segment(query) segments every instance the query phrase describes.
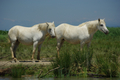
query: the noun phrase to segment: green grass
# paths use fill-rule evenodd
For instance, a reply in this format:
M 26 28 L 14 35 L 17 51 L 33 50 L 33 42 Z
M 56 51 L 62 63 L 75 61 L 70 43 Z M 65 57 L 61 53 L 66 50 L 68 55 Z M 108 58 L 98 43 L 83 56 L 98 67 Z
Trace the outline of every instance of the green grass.
M 19 65 L 15 66 L 17 65 L 13 66 L 12 66 L 10 75 L 14 78 L 19 78 L 23 75 L 25 75 L 25 66 L 24 68 L 21 64 Z
M 46 58 L 48 58 L 49 61 L 55 61 L 56 63 L 54 67 L 53 68 L 57 67 L 59 63 L 61 66 L 61 70 L 54 72 L 57 75 L 55 75 L 56 77 L 59 73 L 60 75 L 61 76 L 72 75 L 76 74 L 81 75 L 79 74 L 86 73 L 87 73 L 88 70 L 96 74 L 100 74 L 111 77 L 118 76 L 120 73 L 120 52 L 120 29 L 118 26 L 117 28 L 109 27 L 109 34 L 107 35 L 99 31 L 96 32 L 91 43 L 90 52 L 90 53 L 87 52 L 86 45 L 83 52 L 79 52 L 80 48 L 80 46 L 78 43 L 77 45 L 69 44 L 68 42 L 64 42 L 64 43 L 61 48 L 60 53 L 60 54 L 62 57 L 62 58 L 57 60 L 56 55 L 57 55 L 56 44 L 56 39 L 53 39 L 47 40 L 47 37 L 45 40 L 42 46 L 40 55 L 41 57 L 41 59 Z M 20 44 L 16 52 L 17 59 L 20 60 L 30 60 L 32 55 L 32 46 L 27 46 Z M 5 31 L 1 31 L 3 32 L 0 32 L 0 57 L 5 57 L 3 56 L 11 55 L 9 47 L 10 47 L 10 43 L 9 45 L 7 38 L 7 33 L 2 33 Z M 8 56 L 8 57 L 1 59 L 0 60 L 11 60 L 11 56 Z M 37 57 L 37 50 L 35 54 L 35 60 Z M 89 66 L 89 67 L 86 65 L 87 63 Z M 62 69 L 63 67 L 65 68 L 63 69 Z M 85 75 L 87 74 L 83 74 Z M 57 61 L 59 62 L 56 62 Z M 32 72 L 31 73 L 32 75 Z
M 96 54 L 96 66 L 98 67 L 97 70 L 98 68 L 97 72 L 99 75 L 99 73 L 103 74 L 108 77 L 115 77 L 117 75 L 117 71 L 119 66 L 118 64 L 118 60 L 116 59 L 118 59 L 118 55 L 117 55 L 114 53 L 108 53 L 110 54 L 107 53 L 105 54 Z
M 55 62 L 52 63 L 52 67 L 55 68 L 59 66 L 60 66 L 60 68 L 56 70 L 54 70 L 54 73 L 55 77 L 60 77 L 70 75 L 69 72 L 70 74 L 70 68 L 72 64 L 71 55 L 67 52 L 66 51 L 63 53 L 61 53 L 59 57 L 56 55 Z
M 7 76 L 5 77 L 9 76 L 15 78 L 19 78 L 23 77 L 27 75 L 31 76 L 35 75 L 33 76 L 38 76 L 41 70 L 42 70 L 42 72 L 41 76 L 47 73 L 52 67 L 53 66 L 46 66 L 38 64 L 39 65 L 26 65 L 19 64 L 15 65 L 12 65 L 5 68 L 5 67 L 3 68 L 7 70 L 4 72 L 2 72 L 4 73 L 0 75 L 1 76 Z M 52 73 L 48 73 L 50 74 L 45 76 L 46 77 L 53 77 L 54 74 Z
M 68 48 L 66 48 L 66 50 L 64 52 L 60 53 L 60 57 L 56 56 L 55 60 L 56 61 L 52 63 L 53 68 L 55 68 L 59 66 L 60 66 L 60 68 L 54 71 L 55 78 L 56 77 L 61 77 L 74 75 L 76 76 L 80 75 L 81 76 L 88 77 L 86 76 L 87 74 L 87 70 L 91 70 L 90 69 L 92 65 L 91 63 L 92 59 L 93 51 L 92 49 L 88 50 L 90 51 L 88 52 L 84 50 L 81 52 L 82 51 L 78 51 L 74 49 L 72 52 L 72 53 L 70 53 L 71 51 L 70 52 Z

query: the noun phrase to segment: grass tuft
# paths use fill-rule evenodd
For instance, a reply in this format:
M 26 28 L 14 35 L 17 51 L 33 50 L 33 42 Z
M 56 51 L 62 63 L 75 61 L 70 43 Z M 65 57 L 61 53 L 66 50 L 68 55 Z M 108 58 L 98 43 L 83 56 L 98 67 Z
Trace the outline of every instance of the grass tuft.
M 22 64 L 16 66 L 12 66 L 11 71 L 11 76 L 14 78 L 21 78 L 21 76 L 25 74 L 25 67 L 22 66 Z
M 77 75 L 81 76 L 85 75 L 84 76 L 89 72 L 96 74 L 96 73 L 99 74 L 110 77 L 115 77 L 120 75 L 120 66 L 119 68 L 120 62 L 120 41 L 120 29 L 119 27 L 115 28 L 111 27 L 108 27 L 109 30 L 109 34 L 107 35 L 104 34 L 99 31 L 96 32 L 93 38 L 91 43 L 91 47 L 89 51 L 87 53 L 87 48 L 83 48 L 85 49 L 81 52 L 78 50 L 80 49 L 79 44 L 75 45 L 64 42 L 64 43 L 61 48 L 60 53 L 60 58 L 59 58 L 55 55 L 57 54 L 56 45 L 56 39 L 53 39 L 47 40 L 47 37 L 45 40 L 42 45 L 40 55 L 41 59 L 45 59 L 49 61 L 54 61 L 54 62 L 50 68 L 54 69 L 53 68 L 60 66 L 60 69 L 54 71 L 54 75 L 58 77 L 71 76 Z M 0 60 L 3 61 L 7 61 L 12 59 L 10 55 L 11 55 L 10 48 L 10 44 L 9 44 L 7 39 L 8 39 L 7 31 L 0 31 Z M 20 44 L 17 49 L 16 54 L 18 60 L 31 60 L 32 52 L 32 46 L 27 46 Z M 32 71 L 36 68 L 30 68 L 32 69 L 27 69 L 26 73 L 29 74 L 38 74 L 39 72 Z M 35 57 L 35 61 L 37 58 L 37 52 L 36 50 Z M 47 69 L 43 69 L 44 73 L 48 71 Z M 39 67 L 36 71 L 40 71 Z M 13 73 L 15 73 L 15 71 L 13 68 Z M 6 56 L 8 57 L 5 57 Z M 4 57 L 6 58 L 3 58 Z M 17 68 L 16 69 L 17 71 Z M 19 73 L 19 70 L 18 71 Z

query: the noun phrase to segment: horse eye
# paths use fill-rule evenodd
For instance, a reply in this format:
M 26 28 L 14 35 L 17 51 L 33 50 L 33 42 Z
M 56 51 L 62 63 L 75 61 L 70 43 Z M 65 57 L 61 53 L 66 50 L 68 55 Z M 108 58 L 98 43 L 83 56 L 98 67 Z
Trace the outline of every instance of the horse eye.
M 51 29 L 49 29 L 49 32 L 51 32 Z
M 100 26 L 103 26 L 103 24 L 100 24 Z

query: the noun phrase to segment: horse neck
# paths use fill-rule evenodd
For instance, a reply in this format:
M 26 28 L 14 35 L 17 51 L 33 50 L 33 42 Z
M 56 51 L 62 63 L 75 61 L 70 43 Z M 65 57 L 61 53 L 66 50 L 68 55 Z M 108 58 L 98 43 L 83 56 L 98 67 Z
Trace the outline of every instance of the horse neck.
M 88 31 L 90 35 L 94 35 L 94 34 L 98 29 L 97 30 L 98 22 L 97 21 L 93 21 L 88 23 L 87 24 Z
M 48 33 L 47 30 L 47 26 L 42 25 L 45 23 L 41 23 L 43 24 L 38 24 L 37 28 L 38 27 L 37 29 L 42 32 L 43 36 L 44 39 Z
M 38 29 L 46 34 L 47 32 L 47 26 L 43 25 L 45 23 L 40 24 L 38 25 Z

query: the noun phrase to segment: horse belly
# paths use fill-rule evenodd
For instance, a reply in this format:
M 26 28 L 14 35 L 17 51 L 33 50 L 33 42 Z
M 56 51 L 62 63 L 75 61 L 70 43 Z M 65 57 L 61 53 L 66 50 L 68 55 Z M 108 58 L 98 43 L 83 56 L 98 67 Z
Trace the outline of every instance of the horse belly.
M 80 40 L 78 36 L 79 36 L 79 35 L 75 33 L 76 34 L 67 33 L 64 35 L 64 39 L 68 42 L 72 44 L 79 44 L 80 42 Z
M 79 41 L 73 41 L 75 42 L 71 41 L 68 43 L 75 44 L 79 44 L 81 42 Z
M 80 40 L 76 39 L 70 39 L 72 40 L 68 39 L 65 39 L 66 41 L 72 44 L 79 44 L 80 42 Z
M 18 38 L 18 41 L 23 44 L 26 45 L 32 45 L 33 43 L 34 42 L 30 39 L 22 39 Z

